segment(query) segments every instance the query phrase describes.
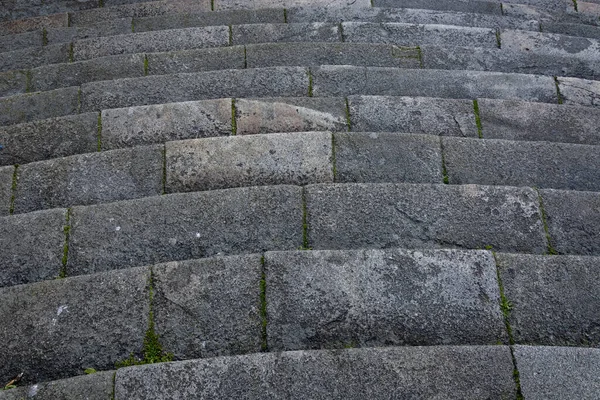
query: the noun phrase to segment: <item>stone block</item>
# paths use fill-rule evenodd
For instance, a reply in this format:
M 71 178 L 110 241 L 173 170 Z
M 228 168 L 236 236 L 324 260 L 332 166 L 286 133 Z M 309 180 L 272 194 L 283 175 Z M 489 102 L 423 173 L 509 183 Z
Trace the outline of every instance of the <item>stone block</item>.
M 147 54 L 148 62 L 148 75 L 164 75 L 178 73 L 210 71 L 214 70 L 231 69 L 245 69 L 244 46 L 234 46 L 232 47 L 225 47 L 185 50 L 173 52 L 155 53 Z
M 0 98 L 0 126 L 16 124 L 49 118 L 69 115 L 78 113 L 79 103 L 79 87 L 69 87 L 45 92 L 38 92 L 22 94 L 4 98 Z
M 292 24 L 288 23 L 270 24 L 252 24 L 236 25 L 232 27 L 232 45 L 260 43 L 283 42 L 340 42 L 340 35 L 337 24 L 320 22 L 313 23 L 298 23 Z

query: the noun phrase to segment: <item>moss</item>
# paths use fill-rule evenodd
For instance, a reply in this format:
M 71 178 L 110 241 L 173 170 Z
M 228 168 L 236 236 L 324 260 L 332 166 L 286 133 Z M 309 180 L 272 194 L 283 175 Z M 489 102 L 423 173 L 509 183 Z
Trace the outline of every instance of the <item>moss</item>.
M 572 0 L 574 8 L 575 11 L 578 12 L 578 5 L 577 0 Z
M 70 63 L 74 62 L 74 43 L 72 42 L 70 43 L 69 52 L 69 61 Z
M 420 46 L 416 46 L 418 57 L 420 68 L 424 68 L 423 56 L 422 55 L 422 50 Z
M 480 113 L 477 99 L 473 99 L 473 105 L 475 117 L 476 124 L 479 138 L 482 139 L 483 137 L 482 123 L 481 122 Z
M 554 76 L 554 80 L 556 89 L 557 95 L 558 104 L 563 104 L 564 102 L 560 89 L 558 77 L 556 76 Z
M 288 23 L 287 9 L 285 8 L 283 9 L 284 23 Z
M 299 248 L 299 250 L 312 250 L 309 246 L 308 229 L 308 219 L 307 210 L 306 195 L 305 190 L 303 187 L 302 194 L 302 208 L 303 214 L 302 218 L 303 240 L 302 247 Z
M 101 8 L 104 7 L 104 0 L 99 0 L 98 6 Z
M 232 97 L 231 114 L 231 128 L 232 136 L 235 136 L 237 133 L 237 113 L 236 102 L 235 104 L 236 99 Z
M 144 55 L 144 76 L 147 76 L 149 72 L 149 61 L 147 55 Z
M 42 30 L 42 45 L 47 47 L 48 43 L 47 31 L 45 27 Z
M 310 68 L 309 68 L 307 73 L 309 81 L 308 93 L 308 97 L 313 97 L 313 78 L 312 73 Z
M 26 86 L 25 91 L 26 93 L 30 93 L 33 92 L 32 75 L 32 74 L 31 70 L 27 70 L 23 72 L 26 78 Z
M 348 98 L 346 96 L 345 101 L 345 107 L 346 121 L 348 132 L 352 131 L 351 130 L 351 115 L 350 111 Z
M 63 247 L 62 266 L 58 277 L 62 279 L 67 277 L 67 267 L 69 250 L 70 228 L 71 230 L 70 221 L 72 210 L 72 208 L 67 209 L 65 225 L 64 224 L 63 230 L 65 237 L 65 241 Z
M 100 152 L 102 148 L 102 116 L 101 112 L 98 113 L 97 132 L 97 151 Z
M 11 194 L 9 210 L 9 214 L 12 215 L 14 214 L 15 202 L 16 193 L 18 181 L 18 172 L 19 164 L 15 164 L 14 167 L 11 186 Z
M 268 351 L 267 330 L 267 322 L 268 324 L 267 315 L 266 287 L 266 284 L 265 256 L 264 258 L 264 254 L 261 258 L 261 269 L 260 292 L 260 305 L 261 327 L 262 341 L 261 345 L 261 349 L 264 353 Z
M 331 155 L 332 168 L 333 180 L 335 183 L 337 175 L 336 156 L 336 145 L 335 134 L 332 133 L 332 144 L 331 142 L 332 150 L 332 157 Z
M 489 245 L 485 245 L 484 248 L 486 250 L 493 250 L 493 246 Z
M 547 221 L 547 214 L 546 214 L 541 194 L 537 188 L 535 188 L 538 195 L 538 199 L 542 222 L 545 234 L 547 241 L 547 253 L 545 254 L 552 255 L 559 255 L 558 251 L 553 247 L 551 237 L 549 231 L 549 227 Z
M 229 28 L 229 46 L 232 46 L 233 44 L 233 37 L 232 26 L 230 23 Z
M 70 12 L 68 13 L 67 14 L 67 27 L 71 27 L 72 21 L 71 23 L 72 16 Z
M 440 138 L 441 157 L 442 165 L 442 171 L 443 183 L 445 184 L 449 184 L 449 176 L 447 170 L 445 159 L 444 148 L 442 139 Z
M 244 69 L 247 69 L 247 48 L 244 44 Z
M 501 46 L 501 34 L 500 29 L 496 29 L 495 36 L 496 34 L 496 38 L 497 46 L 500 50 Z
M 88 368 L 84 370 L 84 373 L 87 375 L 93 374 L 97 372 L 94 368 Z
M 116 372 L 114 372 L 112 378 L 112 387 L 111 400 L 115 400 L 116 382 Z
M 211 6 L 211 11 L 214 11 L 215 7 L 214 6 L 214 0 L 211 0 L 211 4 L 210 2 Z
M 343 26 L 342 22 L 339 22 L 338 26 L 338 30 L 341 42 L 345 42 L 345 38 L 344 33 Z

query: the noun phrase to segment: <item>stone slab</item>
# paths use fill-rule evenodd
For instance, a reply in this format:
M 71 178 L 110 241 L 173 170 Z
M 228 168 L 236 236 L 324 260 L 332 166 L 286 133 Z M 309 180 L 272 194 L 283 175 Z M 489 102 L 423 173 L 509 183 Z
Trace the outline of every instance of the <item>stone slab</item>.
M 55 117 L 77 114 L 79 109 L 79 87 L 68 87 L 45 92 L 39 92 L 29 93 L 2 98 L 0 98 L 0 126 L 16 124 Z
M 5 167 L 0 167 L 0 216 L 5 216 L 9 215 L 10 208 L 11 204 L 12 192 L 12 186 L 14 171 L 14 166 L 7 166 Z
M 532 189 L 469 185 L 459 186 L 424 184 L 337 184 L 333 185 L 311 185 L 306 188 L 307 214 L 309 246 L 318 249 L 387 248 L 392 247 L 421 248 L 466 248 L 475 249 L 490 246 L 497 250 L 536 253 L 540 254 L 546 252 L 546 241 L 539 212 L 537 193 Z
M 102 148 L 106 150 L 143 145 L 163 143 L 170 141 L 205 137 L 231 135 L 232 129 L 232 122 L 231 99 L 219 99 L 217 100 L 208 100 L 154 105 L 106 110 L 102 111 Z
M 595 80 L 590 80 L 567 77 L 560 77 L 557 79 L 563 103 L 569 105 L 600 106 L 600 82 Z
M 153 307 L 157 332 L 165 349 L 173 353 L 176 359 L 189 359 L 260 352 L 262 340 L 262 321 L 260 315 L 260 302 L 261 256 L 257 254 L 166 263 L 153 268 L 156 288 Z
M 54 45 L 16 50 L 4 53 L 2 57 L 0 57 L 0 71 L 6 71 L 23 69 L 28 68 L 34 68 L 39 66 L 57 63 L 65 63 L 69 61 L 69 44 L 55 44 Z
M 320 22 L 304 23 L 252 24 L 236 25 L 232 27 L 232 45 L 259 43 L 284 42 L 340 42 L 340 35 L 337 24 Z
M 391 7 L 432 9 L 442 11 L 452 11 L 491 14 L 502 15 L 502 11 L 500 4 L 488 1 L 453 0 L 373 0 L 372 7 Z
M 185 50 L 174 52 L 155 53 L 147 54 L 148 62 L 148 75 L 162 75 L 178 73 L 195 72 L 228 69 L 244 69 L 246 65 L 243 46 L 234 46 L 232 47 L 223 47 Z
M 302 197 L 300 188 L 288 186 L 242 188 L 196 193 L 176 194 L 87 207 L 75 207 L 72 212 L 68 272 L 76 274 L 163 262 L 223 255 L 233 255 L 280 249 L 296 249 L 302 245 Z
M 128 357 L 130 353 L 141 352 L 145 332 L 148 326 L 149 296 L 146 286 L 150 275 L 147 268 L 136 268 L 123 271 L 114 271 L 109 273 L 55 280 L 0 289 L 0 314 L 4 322 L 0 328 L 0 337 L 7 345 L 0 348 L 0 375 L 4 381 L 22 371 L 26 371 L 28 381 L 33 382 L 70 377 L 81 374 L 87 367 L 105 371 L 114 368 L 115 363 Z M 19 332 L 19 340 L 14 340 L 15 332 Z
M 394 183 L 443 183 L 441 150 L 439 138 L 428 135 L 419 135 L 377 132 L 371 133 L 335 133 L 335 148 L 336 182 L 367 182 L 377 183 L 381 182 Z
M 210 138 L 166 143 L 166 193 L 210 190 L 249 186 L 280 185 L 304 185 L 314 183 L 333 183 L 332 144 L 332 137 L 330 132 L 303 132 Z
M 18 182 L 14 203 L 15 213 L 24 213 L 37 210 L 80 205 L 87 205 L 159 195 L 163 193 L 163 146 L 158 145 L 116 150 L 108 152 L 85 154 L 27 164 L 18 168 Z
M 31 47 L 37 47 L 42 46 L 43 41 L 42 38 L 42 30 L 33 31 L 10 35 L 0 36 L 0 53 L 14 51 L 14 50 L 25 49 Z
M 542 32 L 536 32 L 517 30 L 503 30 L 501 36 L 502 44 L 502 48 L 511 51 L 520 51 L 545 54 L 552 56 L 567 56 L 593 60 L 597 62 L 600 61 L 600 41 L 593 39 L 580 37 Z
M 46 37 L 49 44 L 56 43 L 68 43 L 80 40 L 118 35 L 128 34 L 132 33 L 132 22 L 130 17 L 110 20 L 100 22 L 102 23 L 91 24 L 87 26 L 82 26 L 55 28 L 47 29 Z
M 214 9 L 217 11 L 222 10 L 245 9 L 250 9 L 248 10 L 273 7 L 282 8 L 286 8 L 306 6 L 314 6 L 320 4 L 314 0 L 215 0 L 215 5 Z M 371 7 L 370 0 L 329 0 L 326 5 L 329 7 L 347 7 L 362 8 Z
M 591 25 L 581 24 L 569 23 L 551 22 L 551 21 L 542 23 L 542 31 L 547 32 L 568 35 L 572 35 L 582 37 L 586 37 L 596 39 L 600 39 L 600 27 Z
M 520 374 L 521 387 L 524 396 L 529 400 L 556 400 L 569 398 L 578 399 L 594 399 L 600 391 L 600 349 L 575 348 L 567 347 L 515 346 L 515 355 Z
M 264 399 L 267 394 L 270 399 L 362 399 L 411 398 L 478 399 L 484 396 L 492 398 L 514 398 L 515 387 L 512 375 L 513 366 L 508 348 L 503 346 L 472 346 L 466 347 L 444 346 L 411 347 L 308 351 L 259 354 L 162 364 L 117 370 L 115 393 L 116 400 L 130 399 L 135 400 L 151 397 L 157 399 L 207 398 L 218 399 L 238 398 L 241 394 L 247 399 Z M 205 384 L 198 385 L 198 380 Z
M 18 20 L 9 20 L 0 22 L 0 34 L 4 35 L 16 34 L 46 28 L 68 27 L 68 13 L 63 13 L 61 14 L 57 14 L 35 17 Z
M 0 97 L 11 96 L 13 95 L 25 93 L 27 89 L 27 79 L 26 74 L 20 71 L 9 71 L 5 72 L 0 72 Z

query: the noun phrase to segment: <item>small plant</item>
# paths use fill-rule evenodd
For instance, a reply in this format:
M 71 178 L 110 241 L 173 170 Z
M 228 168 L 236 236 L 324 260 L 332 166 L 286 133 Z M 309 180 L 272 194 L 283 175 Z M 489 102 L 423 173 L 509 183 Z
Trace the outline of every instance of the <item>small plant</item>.
M 97 372 L 94 368 L 88 368 L 84 370 L 84 373 L 87 375 L 93 374 Z

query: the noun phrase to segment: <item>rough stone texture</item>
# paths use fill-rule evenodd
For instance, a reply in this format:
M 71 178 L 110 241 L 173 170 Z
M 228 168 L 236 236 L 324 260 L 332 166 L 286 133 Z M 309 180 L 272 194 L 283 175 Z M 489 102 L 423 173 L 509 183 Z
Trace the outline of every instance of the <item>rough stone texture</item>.
M 0 272 L 0 287 L 16 285 L 56 278 L 59 274 L 62 266 L 63 249 L 65 242 L 65 235 L 62 229 L 66 222 L 66 210 L 58 209 L 13 216 L 0 217 L 0 246 L 2 250 L 0 254 L 0 264 L 2 268 Z
M 585 107 L 538 103 L 508 100 L 479 99 L 478 103 L 484 138 L 491 138 L 514 140 L 542 141 L 587 144 L 600 144 L 600 134 L 597 128 L 600 124 L 600 110 Z
M 270 351 L 355 347 L 376 347 L 406 345 L 494 344 L 500 339 L 506 343 L 507 337 L 502 314 L 499 305 L 499 294 L 494 260 L 490 252 L 469 252 L 453 250 L 416 251 L 394 250 L 322 251 L 288 253 L 266 253 L 265 260 L 267 283 L 267 313 L 269 320 L 267 331 Z
M 23 49 L 30 47 L 35 47 L 42 46 L 42 30 L 37 30 L 39 31 L 34 31 L 12 35 L 0 36 L 0 53 Z
M 262 337 L 260 310 L 261 255 L 252 255 L 174 262 L 154 267 L 156 291 L 153 306 L 157 331 L 162 344 L 167 351 L 174 353 L 176 359 L 187 359 L 260 352 Z
M 576 399 L 596 399 L 600 390 L 600 349 L 595 349 L 564 347 L 543 347 L 515 346 L 515 355 L 520 374 L 522 392 L 527 400 L 560 400 L 569 398 Z
M 501 253 L 496 255 L 506 297 L 512 304 L 509 319 L 515 341 L 519 344 L 589 346 L 600 346 L 600 327 L 597 316 L 600 305 L 600 278 L 598 274 L 600 259 L 593 257 L 565 256 L 541 256 L 506 254 Z
M 235 46 L 233 47 L 223 47 L 187 50 L 172 52 L 147 54 L 148 62 L 148 75 L 163 75 L 176 73 L 197 72 L 226 69 L 245 69 L 244 46 Z
M 86 205 L 158 195 L 163 192 L 163 146 L 145 146 L 100 153 L 92 153 L 27 164 L 18 168 L 18 182 L 15 198 L 15 213 L 24 213 L 36 210 L 79 205 Z
M 27 86 L 27 79 L 26 74 L 20 71 L 9 71 L 7 72 L 0 72 L 0 97 L 11 96 L 17 94 L 21 94 L 26 92 Z
M 102 149 L 111 149 L 167 142 L 173 140 L 179 140 L 204 137 L 230 135 L 232 130 L 232 124 L 231 99 L 220 99 L 166 104 L 106 110 L 102 111 Z
M 240 136 L 200 139 L 166 143 L 166 192 L 180 192 L 210 190 L 246 186 L 277 185 L 285 184 L 302 185 L 313 183 L 333 183 L 332 144 L 332 137 L 330 132 L 305 132 L 301 133 L 282 133 L 276 134 Z
M 37 92 L 18 95 L 4 98 L 0 98 L 0 126 L 16 124 L 49 118 L 77 114 L 79 106 L 78 97 L 79 88 L 75 87 L 70 87 L 44 92 Z
M 139 33 L 81 40 L 74 43 L 74 59 L 77 61 L 110 55 L 147 52 L 159 52 L 180 50 L 203 47 L 227 46 L 229 42 L 229 32 L 227 26 L 217 26 L 213 27 L 203 27 Z
M 95 82 L 82 85 L 82 111 L 100 110 L 104 108 L 112 108 L 151 104 L 229 97 L 293 96 L 305 96 L 308 91 L 309 81 L 306 69 L 297 67 L 275 67 L 273 68 L 216 71 L 162 76 L 150 76 L 142 78 L 133 78 L 111 81 Z
M 146 287 L 149 276 L 147 268 L 136 268 L 123 271 L 114 271 L 109 273 L 55 280 L 0 289 L 0 315 L 4 321 L 0 328 L 0 338 L 5 345 L 0 348 L 0 376 L 3 382 L 22 371 L 26 371 L 28 382 L 58 379 L 80 374 L 87 368 L 106 370 L 114 368 L 115 363 L 141 350 L 145 333 L 148 326 L 149 300 Z M 14 340 L 15 332 L 19 332 L 19 340 Z
M 344 41 L 349 42 L 388 43 L 400 46 L 411 46 L 431 44 L 442 46 L 458 46 L 487 47 L 492 48 L 497 47 L 497 43 L 495 31 L 491 29 L 453 26 L 449 25 L 421 25 L 401 23 L 379 23 L 357 22 L 342 22 Z
M 286 8 L 306 6 L 314 6 L 319 4 L 314 0 L 215 0 L 215 10 L 246 9 L 277 8 Z M 360 8 L 371 7 L 370 0 L 328 0 L 326 5 L 329 7 L 351 7 Z
M 506 30 L 501 33 L 502 48 L 511 51 L 526 51 L 536 53 L 547 54 L 553 56 L 567 56 L 593 60 L 599 63 L 600 59 L 600 44 L 597 40 L 586 38 L 542 32 L 537 32 L 513 30 Z
M 592 1 L 593 2 L 578 2 L 578 13 L 580 13 L 586 16 L 591 20 L 595 20 L 597 21 L 600 16 L 600 4 L 598 4 Z
M 555 190 L 540 190 L 546 215 L 552 245 L 560 254 L 600 255 L 600 242 L 598 238 L 600 234 L 600 194 L 592 192 L 579 192 Z
M 596 26 L 592 26 L 583 24 L 568 23 L 550 22 L 543 22 L 542 25 L 542 30 L 546 32 L 584 37 L 592 38 L 596 39 L 600 39 L 600 28 Z
M 588 80 L 575 78 L 561 77 L 558 78 L 559 88 L 562 99 L 565 104 L 572 105 L 600 106 L 600 82 L 592 80 Z
M 48 119 L 10 126 L 0 128 L 0 143 L 4 147 L 0 152 L 0 165 L 24 164 L 32 162 L 78 154 L 93 152 L 97 150 L 97 124 L 98 114 L 94 113 L 81 114 Z
M 104 7 L 112 7 L 127 4 L 143 3 L 145 0 L 104 0 Z M 211 4 L 210 0 L 194 0 L 198 8 L 208 11 L 211 7 L 210 4 Z M 182 0 L 178 0 L 179 3 Z
M 458 136 L 477 137 L 478 133 L 472 101 L 468 100 L 462 100 L 410 97 L 360 96 L 350 96 L 349 101 L 351 127 L 353 131 L 375 131 L 379 132 L 392 131 L 410 133 L 428 134 L 442 136 Z
M 77 86 L 89 82 L 123 78 L 144 76 L 144 54 L 135 54 L 133 55 L 121 55 L 104 57 L 86 61 L 48 65 L 36 68 L 31 71 L 32 77 L 31 85 L 33 90 L 38 91 L 45 91 L 55 89 L 62 87 Z
M 296 249 L 302 245 L 302 201 L 300 188 L 288 186 L 241 188 L 206 192 L 169 195 L 88 207 L 75 207 L 72 212 L 68 270 L 77 274 L 171 261 L 222 255 L 250 253 L 268 250 L 283 250 Z
M 117 370 L 115 400 L 168 399 L 227 399 L 243 397 L 247 399 L 341 399 L 434 398 L 454 399 L 515 398 L 515 385 L 512 376 L 513 367 L 509 349 L 503 346 L 472 346 L 466 347 L 445 346 L 409 347 L 286 352 L 282 353 L 271 353 L 152 365 Z
M 51 1 L 34 0 L 34 1 L 8 0 L 3 2 L 3 7 L 0 11 L 0 19 L 19 19 L 59 13 L 64 13 L 68 11 L 74 11 L 97 7 L 99 2 L 92 0 L 73 0 Z
M 338 31 L 338 25 L 331 23 L 316 22 L 314 23 L 301 23 L 291 24 L 287 23 L 273 24 L 249 24 L 232 26 L 232 44 L 236 45 L 241 44 L 259 43 L 280 42 L 336 42 L 340 41 L 340 34 Z
M 0 167 L 0 217 L 8 215 L 10 209 L 12 193 L 12 183 L 14 172 L 14 166 L 7 166 L 5 167 Z
M 511 99 L 556 103 L 556 88 L 552 77 L 521 74 L 510 74 L 490 72 L 470 71 L 413 70 L 407 69 L 343 66 L 323 66 L 312 70 L 314 96 L 340 96 L 357 94 L 364 95 L 418 96 L 463 99 L 470 99 L 481 97 Z
M 487 1 L 453 0 L 373 0 L 373 7 L 393 7 L 430 9 L 444 11 L 451 11 L 479 13 L 502 15 L 502 11 L 500 4 Z
M 57 63 L 64 63 L 69 61 L 69 44 L 55 44 L 46 46 L 29 48 L 11 51 L 2 54 L 0 58 L 0 71 L 16 70 L 26 68 L 34 68 L 39 66 Z
M 398 183 L 402 182 L 417 183 L 439 183 L 443 182 L 441 152 L 439 139 L 428 135 L 417 135 L 390 133 L 335 133 L 335 142 L 336 182 L 376 182 Z
M 539 210 L 537 193 L 532 189 L 469 185 L 458 186 L 419 184 L 339 184 L 335 185 L 310 185 L 306 189 L 309 246 L 318 249 L 386 248 L 394 247 L 425 248 L 453 247 L 474 249 L 489 246 L 497 250 L 537 253 L 545 253 L 546 243 Z
M 115 35 L 129 34 L 132 33 L 132 29 L 131 18 L 123 18 L 105 21 L 100 22 L 102 23 L 93 24 L 83 27 L 68 27 L 47 29 L 46 37 L 47 39 L 47 43 L 63 43 L 92 38 L 107 37 Z
M 0 34 L 5 35 L 16 34 L 45 28 L 50 29 L 48 28 L 68 27 L 68 16 L 66 12 L 61 14 L 58 14 L 28 18 L 19 20 L 9 20 L 0 22 Z
M 286 132 L 329 131 L 347 131 L 347 124 L 345 110 L 346 106 L 343 98 L 315 98 L 305 97 L 303 98 L 272 98 L 250 99 L 236 99 L 235 105 L 236 109 L 237 131 L 238 135 Z
M 600 152 L 597 146 L 559 143 L 513 141 L 490 139 L 485 140 L 466 138 L 445 138 L 442 140 L 447 171 L 451 184 L 472 184 L 539 187 L 543 188 L 600 191 L 600 180 L 597 173 L 600 168 Z

